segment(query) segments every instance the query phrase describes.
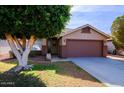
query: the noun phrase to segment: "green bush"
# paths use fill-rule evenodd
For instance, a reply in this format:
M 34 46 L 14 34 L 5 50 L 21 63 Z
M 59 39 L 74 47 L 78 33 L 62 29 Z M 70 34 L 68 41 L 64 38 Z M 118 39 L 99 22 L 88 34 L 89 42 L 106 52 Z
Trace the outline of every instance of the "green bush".
M 42 52 L 40 51 L 31 51 L 29 55 L 29 57 L 41 56 L 42 54 Z
M 124 49 L 124 15 L 117 17 L 113 22 L 111 28 L 112 36 L 113 44 L 115 45 L 116 49 Z

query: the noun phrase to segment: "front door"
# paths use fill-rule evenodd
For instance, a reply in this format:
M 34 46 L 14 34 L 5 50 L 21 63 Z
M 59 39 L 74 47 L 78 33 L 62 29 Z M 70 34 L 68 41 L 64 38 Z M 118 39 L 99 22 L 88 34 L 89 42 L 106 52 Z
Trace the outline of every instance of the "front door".
M 51 50 L 51 54 L 56 55 L 58 54 L 58 40 L 56 38 L 52 38 L 50 41 L 50 44 L 49 45 Z

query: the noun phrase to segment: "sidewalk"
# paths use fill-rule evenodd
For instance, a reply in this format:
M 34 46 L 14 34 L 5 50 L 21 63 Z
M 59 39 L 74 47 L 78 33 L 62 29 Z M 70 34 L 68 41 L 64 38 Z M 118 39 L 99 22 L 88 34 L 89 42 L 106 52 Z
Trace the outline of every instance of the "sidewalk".
M 124 63 L 124 56 L 116 55 L 108 55 L 107 58 L 115 59 L 116 60 L 123 61 Z

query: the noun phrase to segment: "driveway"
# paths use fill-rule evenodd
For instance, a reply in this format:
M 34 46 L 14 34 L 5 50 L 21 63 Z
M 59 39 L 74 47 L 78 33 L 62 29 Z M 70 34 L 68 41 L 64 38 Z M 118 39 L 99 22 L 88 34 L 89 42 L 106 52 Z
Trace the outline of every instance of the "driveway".
M 85 70 L 93 76 L 99 80 L 103 83 L 108 86 L 124 86 L 124 62 L 122 62 L 108 58 L 92 57 L 84 57 L 80 58 L 69 58 L 69 60 L 73 62 L 77 65 L 84 69 Z

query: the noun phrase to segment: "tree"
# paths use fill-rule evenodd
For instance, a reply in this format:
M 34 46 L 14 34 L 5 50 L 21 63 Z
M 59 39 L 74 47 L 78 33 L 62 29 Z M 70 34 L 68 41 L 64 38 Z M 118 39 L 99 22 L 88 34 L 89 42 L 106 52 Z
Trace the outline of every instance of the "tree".
M 124 15 L 121 16 L 116 18 L 113 22 L 111 27 L 112 35 L 113 43 L 117 49 L 124 49 Z
M 25 68 L 27 65 L 28 60 L 28 56 L 33 45 L 37 38 L 49 38 L 53 37 L 57 34 L 61 33 L 62 29 L 64 29 L 65 25 L 66 25 L 70 18 L 70 6 L 66 6 L 62 5 L 61 6 L 57 5 L 55 6 L 53 5 L 49 6 L 43 5 L 45 6 L 31 6 L 27 5 L 23 6 L 19 5 L 20 6 L 0 6 L 0 37 L 1 39 L 5 39 L 6 38 L 12 50 L 18 61 L 18 66 Z

